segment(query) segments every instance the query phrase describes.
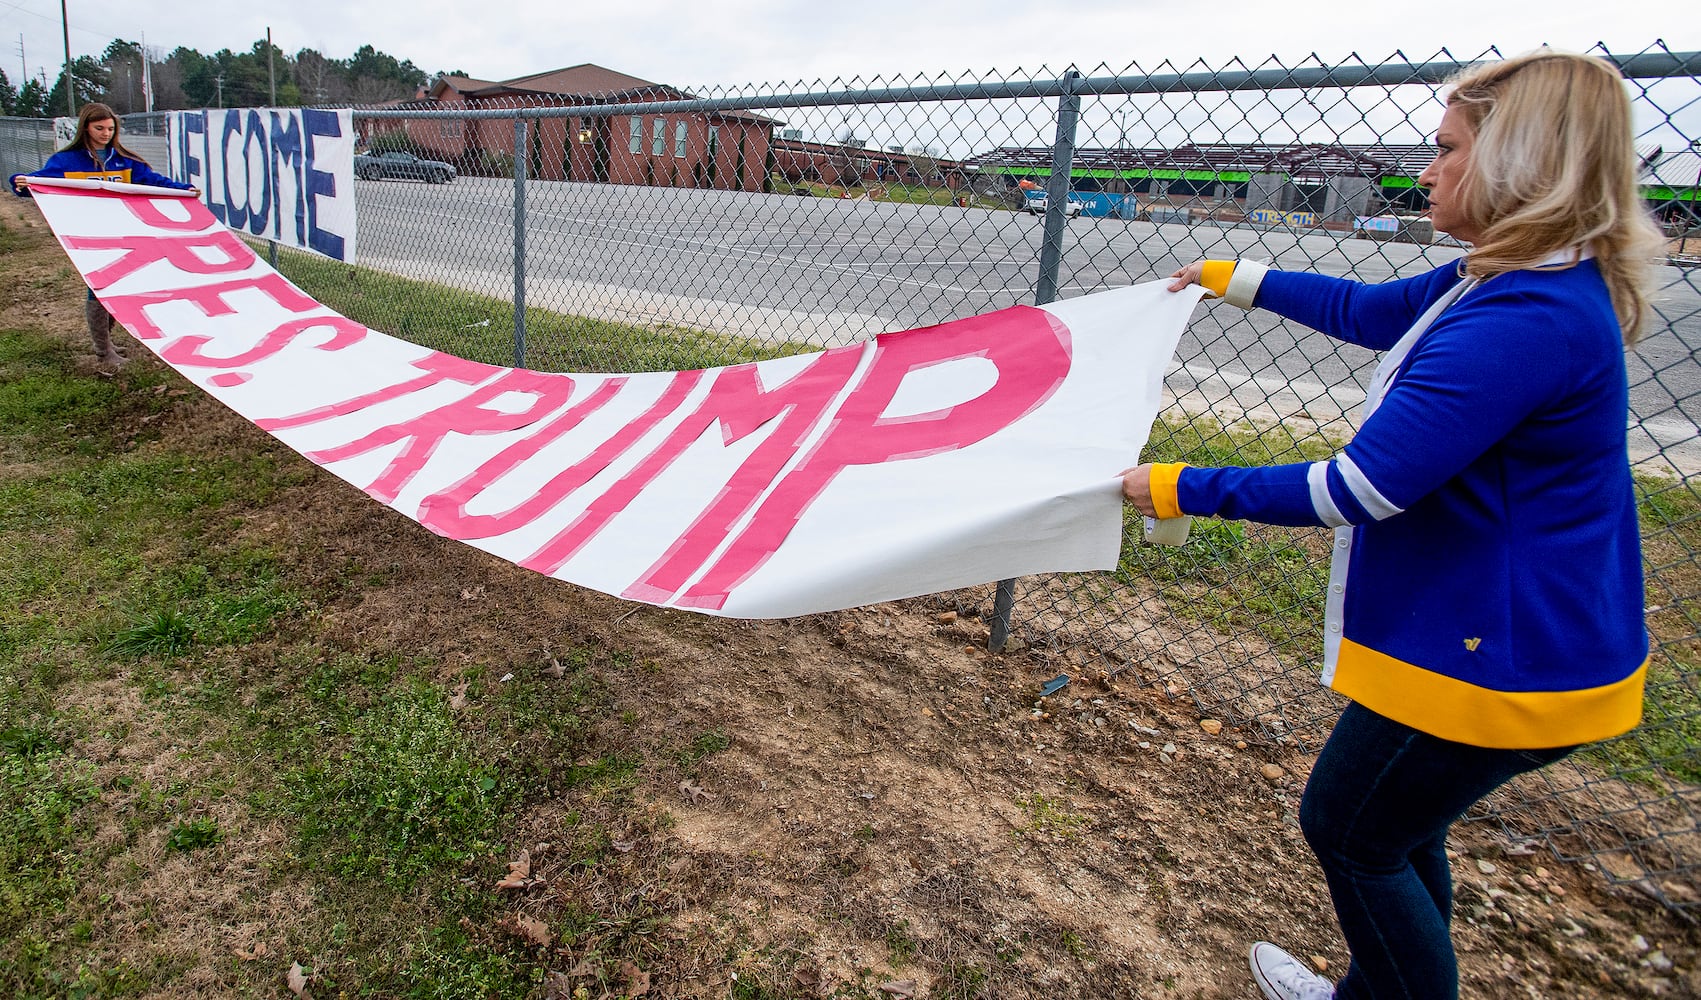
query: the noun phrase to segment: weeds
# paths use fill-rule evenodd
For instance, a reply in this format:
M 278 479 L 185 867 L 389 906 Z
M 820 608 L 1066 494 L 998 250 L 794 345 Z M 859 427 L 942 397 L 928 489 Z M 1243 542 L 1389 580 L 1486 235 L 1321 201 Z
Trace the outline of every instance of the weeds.
M 285 786 L 291 803 L 301 817 L 301 837 L 307 847 L 321 853 L 332 870 L 345 874 L 372 875 L 399 881 L 469 860 L 493 847 L 498 818 L 514 798 L 496 770 L 485 763 L 456 726 L 446 700 L 438 689 L 412 682 L 387 696 L 376 708 L 348 719 L 338 748 L 321 748 L 303 734 L 302 756 L 310 762 L 286 775 Z
M 77 878 L 85 862 L 85 853 L 78 848 L 76 818 L 78 811 L 101 796 L 92 778 L 92 767 L 62 754 L 51 742 L 23 730 L 9 730 L 5 751 L 0 753 L 0 874 L 0 939 L 10 937 L 39 917 L 56 912 L 77 887 Z
M 166 846 L 167 851 L 189 852 L 212 846 L 220 842 L 223 838 L 216 821 L 206 817 L 199 817 L 174 826 L 167 837 Z
M 1090 819 L 1083 815 L 1070 811 L 1061 800 L 1035 794 L 1018 803 L 1028 818 L 1027 826 L 1019 834 L 1037 834 L 1061 840 L 1068 840 L 1078 837 L 1090 827 Z

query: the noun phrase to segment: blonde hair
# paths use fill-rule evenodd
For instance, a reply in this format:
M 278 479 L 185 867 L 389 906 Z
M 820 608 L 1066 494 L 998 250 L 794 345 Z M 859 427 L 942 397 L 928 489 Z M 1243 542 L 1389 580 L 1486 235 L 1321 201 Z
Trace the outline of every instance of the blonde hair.
M 1642 203 L 1637 183 L 1639 162 L 1634 149 L 1630 102 L 1620 72 L 1602 59 L 1544 49 L 1466 71 L 1453 79 L 1447 105 L 1461 113 L 1474 133 L 1472 153 L 1459 188 L 1461 212 L 1480 228 L 1481 236 L 1465 259 L 1465 271 L 1482 279 L 1532 266 L 1558 251 L 1573 247 L 1590 248 L 1604 277 L 1627 345 L 1636 342 L 1648 310 L 1652 259 L 1660 253 L 1664 240 Z

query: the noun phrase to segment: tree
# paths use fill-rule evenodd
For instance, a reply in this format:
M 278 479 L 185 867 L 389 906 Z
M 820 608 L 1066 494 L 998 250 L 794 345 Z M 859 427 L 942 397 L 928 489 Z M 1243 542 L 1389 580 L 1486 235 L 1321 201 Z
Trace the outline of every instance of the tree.
M 18 97 L 16 89 L 12 86 L 4 71 L 0 69 L 0 114 L 8 116 L 14 115 Z
M 391 82 L 406 90 L 410 96 L 413 91 L 427 82 L 426 74 L 408 60 L 399 61 L 394 57 L 375 49 L 370 45 L 364 45 L 358 49 L 346 64 L 346 72 L 352 82 L 365 78 Z
M 110 87 L 110 74 L 102 63 L 90 56 L 79 56 L 70 63 L 75 82 L 74 93 L 75 108 L 79 109 L 85 104 L 100 100 Z M 62 69 L 50 92 L 46 110 L 49 118 L 76 113 L 67 108 L 65 96 L 65 75 Z
M 166 62 L 184 97 L 183 107 L 213 107 L 217 98 L 219 70 L 217 66 L 196 50 L 180 46 L 171 53 Z
M 927 186 L 938 186 L 943 180 L 938 157 L 930 151 L 906 154 L 922 185 Z
M 308 104 L 321 104 L 340 99 L 345 95 L 340 69 L 335 60 L 327 58 L 316 50 L 305 48 L 297 52 L 293 63 L 292 74 L 302 100 Z
M 31 78 L 19 89 L 13 113 L 21 117 L 43 118 L 50 117 L 48 110 L 49 95 L 44 83 L 38 78 Z
M 158 110 L 189 109 L 192 105 L 183 89 L 180 64 L 169 59 L 161 60 L 150 58 L 150 73 L 154 94 L 154 107 Z
M 120 115 L 146 110 L 147 103 L 145 91 L 144 54 L 139 43 L 116 39 L 110 43 L 101 57 L 101 61 L 107 73 L 108 84 L 99 99 L 110 106 Z
M 401 60 L 366 45 L 359 48 L 343 67 L 350 89 L 350 96 L 356 104 L 374 104 L 390 100 L 413 97 L 429 78 L 409 60 Z

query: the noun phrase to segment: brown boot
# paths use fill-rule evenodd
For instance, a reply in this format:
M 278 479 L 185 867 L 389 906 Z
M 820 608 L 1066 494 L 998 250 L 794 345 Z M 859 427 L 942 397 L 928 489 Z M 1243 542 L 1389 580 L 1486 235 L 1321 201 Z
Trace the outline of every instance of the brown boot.
M 103 367 L 114 368 L 121 366 L 128 360 L 126 353 L 112 344 L 111 333 L 114 321 L 112 316 L 98 299 L 88 298 L 85 303 L 85 313 L 90 337 L 96 354 L 97 364 Z

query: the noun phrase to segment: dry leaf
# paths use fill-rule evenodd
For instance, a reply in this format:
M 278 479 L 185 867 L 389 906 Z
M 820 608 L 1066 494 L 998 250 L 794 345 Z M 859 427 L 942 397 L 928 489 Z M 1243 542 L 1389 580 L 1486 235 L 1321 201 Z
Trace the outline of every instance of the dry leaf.
M 612 840 L 610 846 L 619 853 L 629 853 L 635 849 L 636 841 L 618 840 Z
M 544 1000 L 571 1000 L 573 989 L 571 979 L 563 973 L 552 971 L 546 975 L 544 984 L 545 988 Z
M 521 915 L 514 919 L 514 925 L 520 936 L 530 943 L 542 947 L 548 947 L 553 941 L 552 935 L 547 926 L 544 922 L 529 916 Z
M 485 593 L 485 588 L 482 584 L 472 588 L 463 588 L 460 593 L 461 600 L 474 600 L 482 598 Z
M 542 668 L 541 672 L 546 676 L 552 678 L 560 678 L 564 676 L 565 672 L 565 668 L 557 659 L 551 658 L 549 666 Z
M 308 979 L 302 966 L 297 962 L 292 962 L 286 977 L 286 982 L 289 989 L 294 995 L 306 999 L 308 995 L 307 989 Z
M 621 972 L 625 982 L 627 996 L 635 998 L 646 995 L 650 988 L 650 974 L 639 969 L 636 965 L 629 961 L 624 961 L 621 966 Z
M 512 889 L 524 889 L 528 883 L 531 869 L 530 852 L 523 849 L 517 860 L 508 863 L 508 872 L 505 877 L 496 884 L 495 888 L 499 890 Z
M 792 979 L 795 986 L 807 996 L 822 996 L 822 976 L 820 970 L 812 965 L 800 965 L 794 967 Z
M 574 978 L 582 978 L 598 976 L 601 970 L 599 964 L 588 957 L 581 960 L 567 975 Z
M 462 681 L 454 690 L 449 701 L 450 710 L 457 712 L 463 710 L 467 704 L 467 692 L 470 682 Z
M 714 793 L 708 792 L 701 787 L 688 781 L 680 781 L 679 790 L 693 805 L 705 800 L 711 800 L 715 797 Z
M 915 996 L 917 985 L 915 980 L 906 979 L 886 982 L 879 987 L 881 991 L 898 997 L 911 998 Z
M 234 955 L 244 961 L 251 961 L 266 955 L 268 950 L 265 942 L 261 942 L 254 945 L 253 949 L 246 949 L 238 947 L 233 949 Z

